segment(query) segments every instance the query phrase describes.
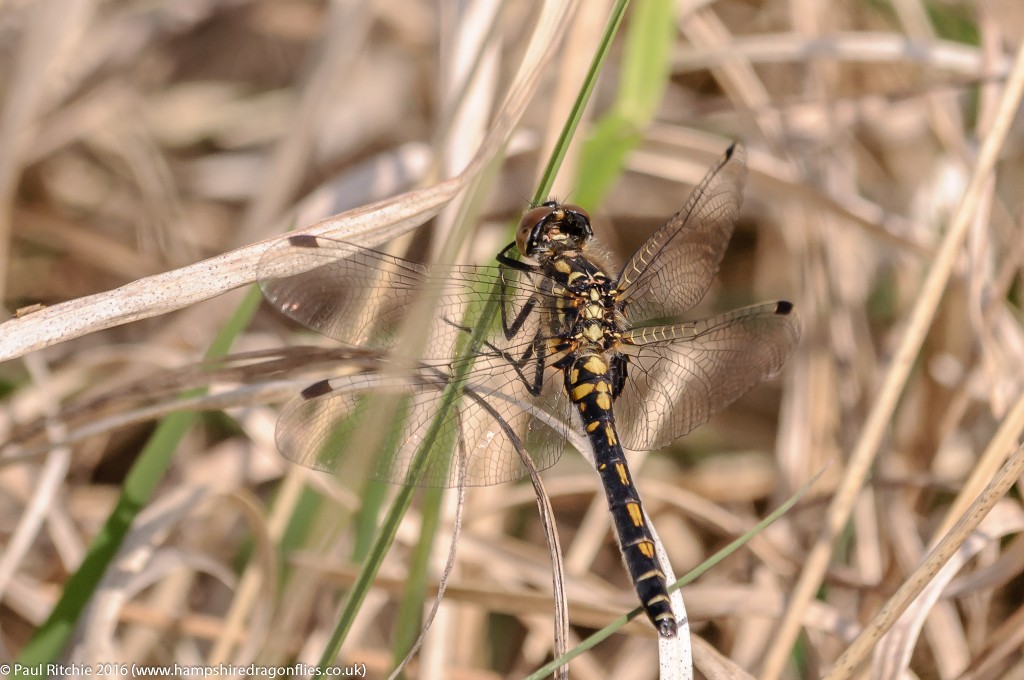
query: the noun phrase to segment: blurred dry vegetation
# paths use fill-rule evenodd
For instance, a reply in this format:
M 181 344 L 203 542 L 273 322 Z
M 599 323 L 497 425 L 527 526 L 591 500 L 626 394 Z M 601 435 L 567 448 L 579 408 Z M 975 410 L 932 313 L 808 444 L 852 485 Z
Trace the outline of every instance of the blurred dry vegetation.
M 803 318 L 803 340 L 783 376 L 759 388 L 665 453 L 637 459 L 633 475 L 679 574 L 738 536 L 831 461 L 823 479 L 796 509 L 684 591 L 693 631 L 722 656 L 701 652 L 697 661 L 760 677 L 791 594 L 865 424 L 971 175 L 1024 33 L 1024 5 L 1017 0 L 929 1 L 723 0 L 677 3 L 670 78 L 653 122 L 594 214 L 598 235 L 620 259 L 681 205 L 690 187 L 734 138 L 748 146 L 750 173 L 743 214 L 715 287 L 695 313 L 777 298 L 793 299 Z M 57 305 L 175 269 L 454 174 L 470 158 L 523 57 L 540 2 L 325 2 L 306 0 L 17 0 L 0 3 L 0 258 L 5 310 Z M 204 416 L 182 442 L 150 508 L 129 537 L 136 560 L 82 618 L 70 646 L 78 659 L 148 663 L 316 663 L 355 567 L 348 566 L 354 529 L 332 523 L 357 509 L 359 481 L 294 469 L 275 452 L 273 430 L 278 399 Z M 1021 316 L 1023 126 L 1020 117 L 1011 124 L 937 307 L 884 429 L 843 531 L 828 540 L 833 561 L 798 614 L 803 634 L 785 645 L 783 678 L 821 676 L 921 561 L 931 541 L 964 511 L 961 490 L 1021 397 L 1024 350 Z M 505 485 L 471 490 L 456 567 L 439 620 L 414 671 L 449 677 L 522 676 L 551 653 L 550 571 L 530 486 Z M 12 660 L 46 617 L 114 503 L 125 475 L 154 426 L 144 421 L 0 466 L 0 661 Z M 1024 678 L 1024 510 L 1016 488 L 990 513 L 974 545 L 927 603 L 915 603 L 926 633 L 882 650 L 872 677 L 896 677 L 906 667 L 920 678 Z M 0 365 L 0 439 L 11 439 L 48 414 L 54 440 L 90 419 L 62 423 L 62 409 L 129 384 L 146 386 L 197 360 L 240 299 L 240 290 L 169 313 L 61 341 Z M 509 238 L 508 227 L 527 202 L 591 56 L 610 2 L 587 0 L 569 22 L 494 176 L 481 175 L 474 223 L 458 259 L 485 264 Z M 545 475 L 567 558 L 569 613 L 580 635 L 636 605 L 611 534 L 597 476 L 569 452 Z M 391 632 L 419 517 L 413 508 L 340 657 L 384 674 L 393 654 Z M 639 621 L 572 663 L 578 677 L 657 677 L 657 647 L 650 626 Z M 315 340 L 265 307 L 231 351 L 256 350 Z M 452 221 L 431 220 L 392 245 L 415 258 L 429 259 Z M 622 40 L 611 53 L 578 139 L 615 99 Z M 579 157 L 571 150 L 555 193 L 572 199 Z M 982 485 L 1019 442 L 1020 424 L 1004 435 Z M 10 339 L 33 311 L 0 328 Z M 308 527 L 301 541 L 285 529 L 299 520 Z M 458 97 L 468 72 L 474 86 Z

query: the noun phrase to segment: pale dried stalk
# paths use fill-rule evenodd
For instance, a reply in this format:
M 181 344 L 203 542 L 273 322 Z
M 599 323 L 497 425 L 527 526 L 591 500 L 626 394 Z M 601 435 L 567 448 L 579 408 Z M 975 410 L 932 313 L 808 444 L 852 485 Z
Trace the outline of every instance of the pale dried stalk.
M 1005 500 L 993 495 L 990 499 L 996 503 L 987 517 L 984 509 L 975 514 L 985 517 L 979 527 L 968 535 L 963 536 L 964 542 L 952 557 L 936 573 L 926 572 L 922 590 L 902 613 L 899 619 L 874 647 L 872 653 L 871 677 L 880 680 L 901 680 L 909 669 L 912 655 L 925 622 L 935 618 L 935 609 L 955 576 L 968 562 L 986 547 L 998 545 L 1004 537 L 1016 535 L 1024 531 L 1024 511 L 1015 501 Z M 948 656 L 940 667 L 951 677 L 950 670 L 958 674 L 967 668 L 971 655 L 968 649 L 956 650 L 957 656 Z
M 971 503 L 979 494 L 984 487 L 987 480 L 991 479 L 1006 458 L 1007 454 L 1017 442 L 1021 431 L 1021 424 L 1024 420 L 1024 400 L 1018 401 L 995 434 L 986 449 L 972 469 L 971 473 L 944 518 L 935 535 L 940 537 L 947 533 L 960 517 L 964 514 Z
M 252 561 L 247 565 L 213 648 L 208 657 L 208 664 L 213 667 L 231 660 L 231 653 L 235 646 L 246 638 L 245 625 L 252 611 L 265 597 L 265 590 L 276 587 L 264 565 L 257 561 Z M 288 471 L 281 484 L 266 528 L 267 538 L 274 546 L 278 546 L 304 489 L 305 472 L 295 466 L 289 466 Z M 251 659 L 235 659 L 240 663 L 248 663 Z
M 854 31 L 850 32 L 835 32 L 810 38 L 791 32 L 742 36 L 717 49 L 700 48 L 677 50 L 673 62 L 674 68 L 689 70 L 713 69 L 740 59 L 759 64 L 783 63 L 787 62 L 802 63 L 815 60 L 835 60 L 856 63 L 919 63 L 937 71 L 948 72 L 967 78 L 981 78 L 994 75 L 988 72 L 984 56 L 978 47 L 945 40 L 911 40 L 903 33 Z M 996 78 L 1009 71 L 1009 63 L 1002 61 L 996 65 Z
M 1016 482 L 1024 471 L 1024 447 L 1020 447 L 975 501 L 949 534 L 944 537 L 929 554 L 925 560 L 908 578 L 898 590 L 874 616 L 854 642 L 840 657 L 823 680 L 844 680 L 853 676 L 885 632 L 889 630 L 900 616 L 954 555 L 995 505 Z
M 255 281 L 256 266 L 261 256 L 274 239 L 269 239 L 181 268 L 136 281 L 114 290 L 66 302 L 0 325 L 0 361 L 15 358 L 29 352 L 93 332 L 183 308 Z M 475 178 L 500 151 L 532 98 L 550 60 L 554 57 L 578 0 L 551 0 L 543 5 L 528 47 L 508 93 L 487 136 L 469 165 L 457 175 L 434 185 L 330 217 L 303 229 L 303 233 L 328 234 L 350 240 L 359 245 L 374 245 L 395 238 L 434 216 Z
M 765 680 L 778 680 L 798 634 L 808 604 L 820 587 L 837 538 L 845 525 L 872 465 L 896 405 L 932 320 L 967 232 L 982 189 L 986 186 L 1024 91 L 1024 46 L 1018 52 L 991 133 L 984 141 L 969 185 L 923 285 L 921 293 L 878 395 L 875 400 L 827 514 L 821 533 L 807 557 L 804 567 L 792 593 L 789 606 L 766 658 L 761 678 Z

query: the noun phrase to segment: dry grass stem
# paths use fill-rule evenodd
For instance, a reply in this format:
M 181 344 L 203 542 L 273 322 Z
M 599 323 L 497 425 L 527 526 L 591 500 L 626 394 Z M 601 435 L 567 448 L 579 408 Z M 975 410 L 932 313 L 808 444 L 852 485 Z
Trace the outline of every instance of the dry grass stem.
M 391 424 L 406 392 L 364 408 L 377 426 L 352 436 L 334 475 L 294 465 L 278 452 L 277 421 L 294 395 L 329 378 L 334 396 L 347 384 L 358 402 L 393 379 L 416 375 L 427 389 L 447 379 L 381 353 L 380 334 L 411 355 L 430 343 L 449 280 L 480 272 L 448 265 L 493 265 L 540 181 L 617 0 L 350 1 L 270 0 L 0 1 L 0 362 L 0 665 L 17 661 L 51 635 L 61 639 L 52 661 L 162 666 L 318 664 L 351 591 L 362 596 L 334 663 L 385 678 L 408 656 L 404 677 L 525 677 L 569 651 L 558 677 L 833 679 L 852 677 L 994 679 L 1024 676 L 1024 507 L 1019 488 L 1024 426 L 1024 118 L 1024 5 L 1018 0 L 864 3 L 734 0 L 630 3 L 550 192 L 559 200 L 583 203 L 615 271 L 671 215 L 733 140 L 747 148 L 747 186 L 733 236 L 709 291 L 683 320 L 699 319 L 766 300 L 791 300 L 803 333 L 781 372 L 661 451 L 628 451 L 631 475 L 669 576 L 684 576 L 744 534 L 825 469 L 808 494 L 778 520 L 674 594 L 681 636 L 661 640 L 643 615 L 593 644 L 587 639 L 637 606 L 586 436 L 573 430 L 559 461 L 531 480 L 415 493 L 409 512 L 385 524 L 400 487 L 367 482 L 400 431 Z M 287 232 L 339 239 L 433 267 L 447 284 L 410 297 L 393 326 L 372 294 L 358 306 L 375 325 L 349 346 L 315 334 L 249 295 L 257 279 L 315 268 L 314 258 L 272 259 Z M 168 424 L 183 424 L 134 521 L 110 534 L 111 514 L 130 516 L 132 481 Z M 534 417 L 532 397 L 482 391 L 472 386 L 498 413 L 560 428 L 557 403 Z M 500 477 L 484 437 L 461 441 L 467 461 Z M 627 389 L 658 389 L 639 358 L 627 365 Z M 202 358 L 227 325 L 234 331 L 229 357 L 205 363 Z M 448 409 L 461 437 L 489 415 Z M 550 464 L 558 453 L 530 439 L 521 450 Z M 51 629 L 46 620 L 68 602 L 85 607 Z M 396 527 L 390 549 L 374 552 L 381 525 Z M 359 575 L 377 554 L 381 565 L 372 580 Z M 452 318 L 455 344 L 470 339 Z M 680 362 L 675 377 L 700 373 Z

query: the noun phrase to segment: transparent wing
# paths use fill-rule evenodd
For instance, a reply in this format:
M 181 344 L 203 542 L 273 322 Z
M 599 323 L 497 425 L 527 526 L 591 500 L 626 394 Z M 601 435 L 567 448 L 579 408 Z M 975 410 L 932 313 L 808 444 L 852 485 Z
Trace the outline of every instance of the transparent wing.
M 403 320 L 410 318 L 419 346 L 409 353 L 426 359 L 448 359 L 458 353 L 457 341 L 465 339 L 465 329 L 481 326 L 485 311 L 492 311 L 488 334 L 493 346 L 507 347 L 536 334 L 554 306 L 542 274 L 501 267 L 471 266 L 440 266 L 433 268 L 334 239 L 298 234 L 276 243 L 261 258 L 257 272 L 262 291 L 269 302 L 288 317 L 320 333 L 350 345 L 392 349 L 401 334 Z M 504 338 L 500 327 L 503 317 L 511 323 L 528 303 L 537 314 L 529 314 L 514 338 Z M 416 309 L 426 315 L 419 323 L 415 318 Z
M 529 473 L 520 455 L 524 450 L 538 471 L 555 464 L 564 447 L 569 418 L 559 379 L 549 375 L 549 385 L 536 396 L 530 392 L 502 356 L 477 356 L 471 375 L 460 398 L 454 398 L 450 389 L 451 376 L 439 367 L 424 367 L 395 375 L 393 370 L 378 374 L 362 374 L 319 381 L 287 405 L 278 420 L 276 438 L 279 449 L 287 458 L 306 467 L 394 483 L 436 487 L 488 485 L 519 479 Z
M 627 378 L 614 407 L 621 441 L 628 449 L 645 450 L 663 447 L 707 421 L 711 416 L 750 390 L 756 383 L 777 373 L 797 343 L 800 333 L 799 318 L 790 303 L 781 301 L 741 309 L 697 322 L 631 329 L 623 335 L 620 351 L 628 357 Z
M 334 239 L 300 234 L 282 240 L 266 252 L 259 264 L 260 285 L 268 302 L 295 321 L 344 343 L 383 349 L 387 358 L 378 371 L 318 381 L 284 408 L 277 425 L 277 444 L 284 455 L 300 465 L 332 472 L 351 472 L 394 483 L 414 483 L 422 486 L 487 485 L 519 478 L 527 473 L 516 443 L 524 447 L 538 470 L 553 465 L 562 451 L 571 418 L 558 371 L 547 368 L 558 358 L 546 356 L 559 332 L 550 283 L 542 274 L 503 267 L 441 266 L 432 268 Z M 427 443 L 432 452 L 416 480 L 409 479 L 419 452 Z M 452 380 L 466 379 L 465 393 L 453 404 L 449 385 Z M 416 347 L 395 347 L 409 321 Z M 470 339 L 479 341 L 475 352 L 469 353 Z
M 649 319 L 680 316 L 694 306 L 705 294 L 718 268 L 732 233 L 734 222 L 741 206 L 746 174 L 745 153 L 742 146 L 733 145 L 693 191 L 684 207 L 648 239 L 626 263 L 619 277 L 618 294 L 627 321 L 633 326 Z

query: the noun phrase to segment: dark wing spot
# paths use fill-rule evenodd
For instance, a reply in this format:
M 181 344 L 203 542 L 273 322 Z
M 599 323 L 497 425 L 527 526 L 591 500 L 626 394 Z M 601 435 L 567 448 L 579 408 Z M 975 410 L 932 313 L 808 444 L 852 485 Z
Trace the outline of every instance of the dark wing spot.
M 315 248 L 319 247 L 318 240 L 316 236 L 308 234 L 297 234 L 288 237 L 288 241 L 291 246 L 310 248 Z
M 301 391 L 301 395 L 303 398 L 308 400 L 322 396 L 332 391 L 330 384 L 330 380 L 325 379 L 310 385 Z
M 776 313 L 782 315 L 788 315 L 793 309 L 793 304 L 788 301 L 782 300 L 777 303 Z

